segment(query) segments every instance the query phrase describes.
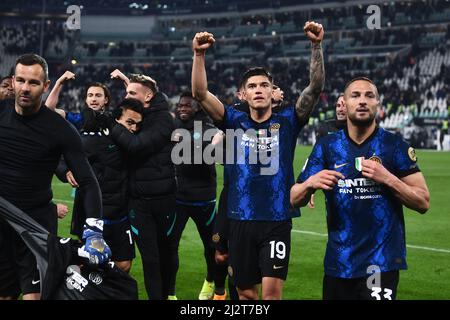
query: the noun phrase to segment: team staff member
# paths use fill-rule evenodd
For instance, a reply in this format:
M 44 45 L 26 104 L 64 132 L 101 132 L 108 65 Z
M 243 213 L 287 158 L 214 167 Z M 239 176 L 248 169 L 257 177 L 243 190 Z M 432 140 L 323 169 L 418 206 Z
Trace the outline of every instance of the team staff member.
M 177 248 L 171 266 L 173 270 L 173 281 L 175 285 L 175 279 L 178 268 L 178 247 L 182 233 L 189 218 L 194 220 L 203 243 L 207 272 L 206 278 L 199 296 L 199 300 L 225 299 L 226 295 L 224 286 L 227 273 L 226 266 L 216 264 L 214 256 L 215 250 L 212 240 L 213 230 L 216 214 L 216 175 L 215 164 L 195 163 L 194 152 L 202 152 L 213 141 L 205 141 L 197 146 L 195 141 L 203 136 L 206 130 L 218 131 L 200 108 L 197 101 L 193 98 L 191 92 L 184 92 L 180 97 L 176 110 L 176 128 L 188 131 L 190 135 L 189 141 L 185 141 L 182 136 L 174 134 L 174 140 L 185 149 L 191 148 L 191 156 L 188 163 L 182 163 L 175 166 L 177 181 L 176 206 L 176 220 L 172 232 Z M 195 122 L 200 123 L 203 131 L 196 131 Z
M 12 85 L 12 76 L 5 76 L 7 77 L 3 77 L 0 81 L 0 101 L 10 99 L 14 99 L 14 91 Z

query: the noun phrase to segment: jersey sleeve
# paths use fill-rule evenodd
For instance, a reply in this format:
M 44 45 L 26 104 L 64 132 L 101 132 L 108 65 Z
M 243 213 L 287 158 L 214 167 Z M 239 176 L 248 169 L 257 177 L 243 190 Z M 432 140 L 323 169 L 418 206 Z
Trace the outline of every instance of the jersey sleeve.
M 279 115 L 285 118 L 287 118 L 290 124 L 292 134 L 296 137 L 298 136 L 303 126 L 299 121 L 296 113 L 295 106 L 293 106 L 289 105 L 282 108 L 281 111 L 277 112 L 278 114 Z
M 325 159 L 324 148 L 322 143 L 316 143 L 311 154 L 307 159 L 302 170 L 302 171 L 297 180 L 297 183 L 302 183 L 315 174 L 325 169 Z
M 399 138 L 397 141 L 395 150 L 394 151 L 394 156 L 393 160 L 394 170 L 393 174 L 400 178 L 404 177 L 409 175 L 420 171 L 417 162 L 417 157 L 414 149 L 407 143 L 403 139 Z
M 240 111 L 230 106 L 224 106 L 225 111 L 223 121 L 214 123 L 219 129 L 225 132 L 226 129 L 234 129 L 236 126 L 236 120 L 243 112 Z
M 288 106 L 284 108 L 283 107 L 283 111 L 279 113 L 287 117 L 288 117 L 289 120 L 293 131 L 292 132 L 295 137 L 297 137 L 300 132 L 300 131 L 303 126 L 299 121 L 294 106 Z
M 72 124 L 79 130 L 81 129 L 82 123 L 83 122 L 82 115 L 81 113 L 69 112 L 67 112 L 66 115 L 66 120 L 70 122 Z

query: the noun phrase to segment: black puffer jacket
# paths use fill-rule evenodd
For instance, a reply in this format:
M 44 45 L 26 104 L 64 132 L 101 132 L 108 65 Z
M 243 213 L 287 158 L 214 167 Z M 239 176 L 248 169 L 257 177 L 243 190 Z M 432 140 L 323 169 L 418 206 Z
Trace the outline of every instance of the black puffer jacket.
M 127 215 L 127 201 L 128 197 L 127 182 L 127 177 L 128 173 L 125 155 L 121 149 L 115 144 L 109 136 L 105 135 L 105 131 L 99 130 L 100 131 L 80 132 L 83 145 L 83 150 L 92 168 L 100 186 L 102 196 L 103 212 L 103 218 L 111 220 L 118 220 Z M 80 236 L 86 215 L 83 209 L 81 196 L 77 189 L 75 197 L 72 218 L 71 233 Z M 57 169 L 59 179 L 67 183 L 66 174 L 68 169 L 63 159 Z
M 176 189 L 175 176 L 174 167 L 171 160 L 171 151 L 172 147 L 171 136 L 175 128 L 173 118 L 169 112 L 168 102 L 162 93 L 157 93 L 152 99 L 150 103 L 150 107 L 145 109 L 143 122 L 140 130 L 137 134 L 133 134 L 128 131 L 121 125 L 115 125 L 111 131 L 111 138 L 128 154 L 129 160 L 129 188 L 130 196 L 134 198 L 154 198 L 174 194 Z
M 92 167 L 96 176 L 102 192 L 102 197 L 104 214 L 104 218 L 111 219 L 119 219 L 127 214 L 127 178 L 128 174 L 127 167 L 127 162 L 123 152 L 111 139 L 102 132 L 97 132 L 93 134 L 90 132 L 83 132 L 81 135 L 83 143 L 83 147 L 88 160 Z

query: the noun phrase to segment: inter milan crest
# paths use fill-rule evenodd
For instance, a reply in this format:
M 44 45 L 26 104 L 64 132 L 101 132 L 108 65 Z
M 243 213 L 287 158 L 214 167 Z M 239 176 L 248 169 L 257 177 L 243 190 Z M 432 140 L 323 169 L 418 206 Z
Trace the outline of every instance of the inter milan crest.
M 231 277 L 233 277 L 233 270 L 232 266 L 228 266 L 228 275 Z
M 415 162 L 417 161 L 417 157 L 415 151 L 415 149 L 411 147 L 409 147 L 408 151 L 408 155 L 411 160 Z
M 212 241 L 215 243 L 218 243 L 220 241 L 220 237 L 219 233 L 215 233 L 212 237 Z
M 381 158 L 375 155 L 374 155 L 368 159 L 376 162 L 378 162 L 376 163 L 382 164 L 382 162 Z
M 279 131 L 280 127 L 280 124 L 278 123 L 274 123 L 270 126 L 269 130 L 271 133 L 275 133 L 275 132 Z

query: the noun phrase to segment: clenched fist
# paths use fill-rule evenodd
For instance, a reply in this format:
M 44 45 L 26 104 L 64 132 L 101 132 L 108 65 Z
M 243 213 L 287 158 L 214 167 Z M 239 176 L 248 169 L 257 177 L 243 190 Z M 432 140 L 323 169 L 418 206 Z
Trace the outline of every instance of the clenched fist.
M 309 40 L 314 43 L 319 43 L 323 40 L 324 34 L 324 30 L 322 25 L 313 21 L 307 21 L 304 27 L 304 31 Z
M 65 71 L 65 73 L 56 81 L 60 84 L 61 84 L 66 81 L 69 80 L 74 80 L 75 78 L 75 74 L 70 71 Z
M 193 50 L 196 54 L 202 54 L 214 44 L 215 40 L 213 34 L 206 32 L 195 33 L 197 34 L 194 37 L 192 46 Z

